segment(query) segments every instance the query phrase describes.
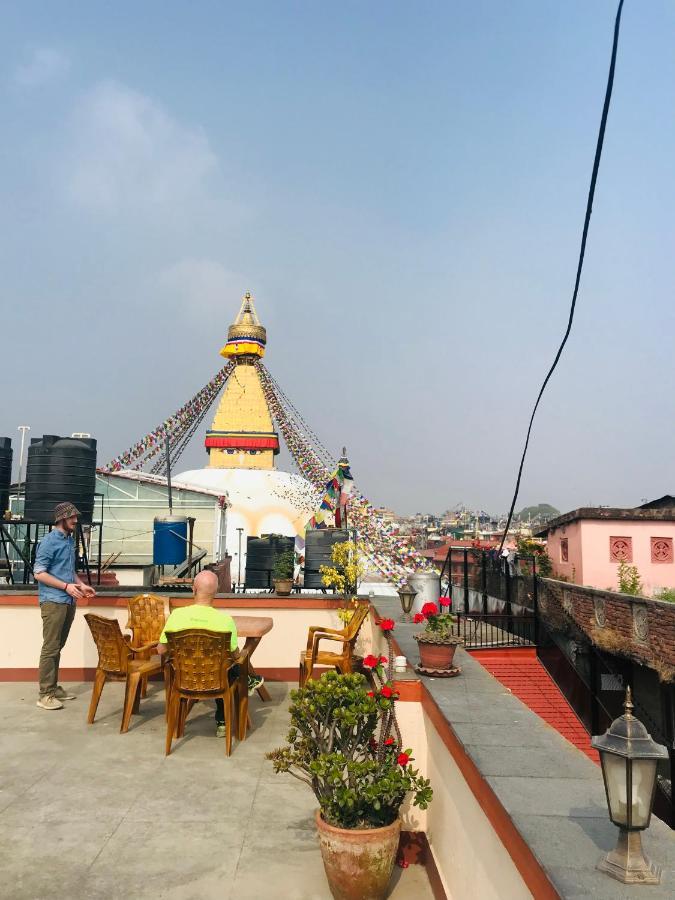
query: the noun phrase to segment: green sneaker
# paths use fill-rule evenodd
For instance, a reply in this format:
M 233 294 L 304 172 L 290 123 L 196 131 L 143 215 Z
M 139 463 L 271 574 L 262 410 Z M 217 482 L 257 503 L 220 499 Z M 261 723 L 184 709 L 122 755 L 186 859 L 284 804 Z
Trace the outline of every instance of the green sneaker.
M 218 723 L 216 729 L 216 738 L 226 738 L 226 727 L 225 723 Z
M 264 677 L 257 675 L 248 675 L 248 691 L 249 697 L 264 684 Z

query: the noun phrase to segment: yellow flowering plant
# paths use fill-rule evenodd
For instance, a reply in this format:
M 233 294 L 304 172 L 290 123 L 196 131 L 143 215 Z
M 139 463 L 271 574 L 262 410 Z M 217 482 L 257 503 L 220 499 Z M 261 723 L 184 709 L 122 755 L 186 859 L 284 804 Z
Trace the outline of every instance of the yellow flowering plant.
M 345 624 L 349 622 L 358 603 L 357 594 L 359 584 L 365 572 L 365 549 L 363 544 L 357 541 L 348 540 L 333 545 L 331 553 L 332 566 L 319 566 L 323 584 L 339 593 L 344 595 L 346 605 L 338 610 L 338 616 Z

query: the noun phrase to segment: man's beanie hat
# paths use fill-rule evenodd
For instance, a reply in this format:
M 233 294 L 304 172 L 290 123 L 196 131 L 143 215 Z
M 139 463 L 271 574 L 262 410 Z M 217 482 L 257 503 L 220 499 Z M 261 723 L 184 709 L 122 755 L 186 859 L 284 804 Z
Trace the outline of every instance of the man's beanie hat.
M 79 516 L 80 514 L 78 509 L 70 502 L 63 502 L 56 505 L 54 509 L 54 522 L 57 523 L 62 520 L 74 516 Z

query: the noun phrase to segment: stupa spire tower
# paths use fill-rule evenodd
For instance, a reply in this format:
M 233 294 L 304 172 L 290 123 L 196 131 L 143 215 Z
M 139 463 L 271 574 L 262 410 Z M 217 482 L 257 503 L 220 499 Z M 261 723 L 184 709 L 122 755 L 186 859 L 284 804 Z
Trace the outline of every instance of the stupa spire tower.
M 266 340 L 266 330 L 260 323 L 251 294 L 247 291 L 243 298 L 239 312 L 233 323 L 228 330 L 227 342 L 220 352 L 223 357 L 238 359 L 244 357 L 262 358 L 265 352 Z
M 210 430 L 207 433 L 205 443 L 211 468 L 225 468 L 274 469 L 274 457 L 279 451 L 279 442 L 255 364 L 264 355 L 267 339 L 266 330 L 260 323 L 251 294 L 247 292 L 244 296 L 238 315 L 228 330 L 227 341 L 219 353 L 235 363 L 235 368 L 229 377 Z

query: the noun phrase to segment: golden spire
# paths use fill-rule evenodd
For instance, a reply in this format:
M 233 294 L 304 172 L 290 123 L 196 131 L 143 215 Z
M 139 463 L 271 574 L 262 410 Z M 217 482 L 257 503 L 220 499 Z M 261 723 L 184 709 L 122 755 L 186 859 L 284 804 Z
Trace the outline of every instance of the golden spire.
M 254 357 L 260 358 L 264 355 L 266 343 L 266 330 L 260 323 L 251 294 L 247 291 L 243 298 L 239 312 L 233 323 L 229 328 L 227 342 L 220 352 L 222 356 L 229 358 Z
M 243 298 L 239 312 L 229 329 L 227 341 L 220 354 L 238 364 L 228 379 L 211 427 L 206 436 L 205 444 L 209 457 L 209 468 L 222 468 L 274 469 L 274 455 L 279 454 L 279 442 L 255 362 L 265 354 L 266 330 L 260 323 L 251 295 L 248 291 Z

